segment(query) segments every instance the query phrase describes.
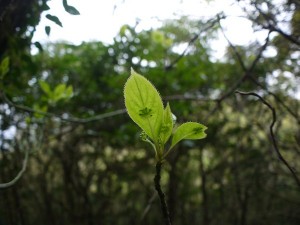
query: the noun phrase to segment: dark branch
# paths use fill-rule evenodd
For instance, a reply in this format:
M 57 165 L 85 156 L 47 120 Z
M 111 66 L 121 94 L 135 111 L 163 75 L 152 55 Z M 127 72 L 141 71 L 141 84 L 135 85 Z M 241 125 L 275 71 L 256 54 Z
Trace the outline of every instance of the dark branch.
M 258 86 L 262 88 L 264 90 L 270 95 L 273 96 L 276 101 L 285 108 L 290 115 L 296 120 L 298 124 L 300 124 L 300 120 L 299 116 L 296 112 L 292 111 L 292 110 L 289 106 L 288 107 L 282 99 L 272 92 L 267 89 L 267 87 L 259 83 L 253 76 L 249 76 L 249 79 Z
M 276 114 L 275 108 L 273 107 L 259 95 L 253 92 L 248 92 L 234 91 L 237 93 L 242 95 L 246 95 L 250 96 L 251 95 L 256 97 L 265 105 L 272 111 L 272 115 L 273 119 L 271 123 L 269 128 L 273 146 L 275 151 L 278 158 L 288 169 L 291 173 L 294 179 L 299 187 L 300 189 L 300 180 L 296 174 L 296 173 L 294 170 L 285 159 L 280 152 L 277 143 L 274 133 L 273 129 L 277 119 Z
M 297 45 L 300 46 L 300 44 L 299 40 L 298 40 L 291 35 L 286 33 L 279 28 L 274 25 L 275 24 L 279 23 L 273 19 L 268 15 L 264 12 L 263 11 L 257 4 L 254 4 L 255 7 L 258 12 L 262 15 L 264 19 L 267 24 L 268 25 L 264 25 L 255 19 L 250 17 L 249 17 L 252 21 L 262 26 L 262 28 L 269 30 L 271 32 L 273 31 L 278 33 L 283 37 L 292 43 Z
M 167 71 L 172 69 L 186 54 L 190 46 L 192 46 L 197 39 L 199 38 L 202 33 L 214 27 L 216 23 L 217 23 L 222 19 L 226 17 L 222 16 L 224 17 L 220 17 L 218 14 L 217 17 L 217 18 L 207 22 L 208 25 L 206 26 L 202 29 L 190 39 L 187 46 L 181 54 L 173 61 L 169 64 L 170 65 L 165 66 L 165 70 Z
M 25 156 L 22 167 L 18 174 L 17 174 L 15 178 L 10 181 L 6 183 L 0 183 L 0 189 L 3 189 L 8 188 L 12 186 L 19 181 L 22 176 L 26 170 L 28 162 L 29 154 L 29 152 L 28 148 L 25 152 Z
M 155 192 L 154 193 L 150 199 L 149 198 L 148 204 L 144 210 L 140 220 L 140 223 L 143 224 L 143 221 L 150 209 L 156 197 L 157 196 Z
M 158 161 L 156 165 L 156 174 L 154 178 L 155 188 L 158 194 L 160 200 L 161 206 L 161 208 L 163 216 L 165 223 L 165 225 L 171 225 L 170 215 L 169 212 L 165 198 L 165 194 L 163 192 L 161 188 L 160 179 L 161 181 L 161 172 L 162 162 L 160 161 Z
M 121 109 L 106 113 L 101 114 L 93 117 L 87 118 L 66 117 L 65 117 L 62 115 L 58 115 L 54 113 L 39 111 L 40 110 L 35 110 L 27 106 L 20 105 L 16 104 L 10 100 L 8 98 L 5 94 L 4 92 L 0 92 L 0 96 L 3 100 L 6 103 L 10 106 L 23 111 L 30 113 L 35 113 L 48 117 L 52 117 L 60 119 L 62 121 L 76 123 L 87 123 L 101 120 L 114 116 L 127 113 L 126 112 L 126 109 Z
M 242 82 L 245 78 L 249 78 L 252 82 L 263 89 L 269 94 L 273 96 L 277 102 L 283 106 L 297 121 L 299 125 L 300 124 L 300 120 L 298 115 L 292 110 L 275 94 L 267 89 L 268 88 L 258 82 L 252 75 L 247 68 L 242 58 L 242 57 L 236 48 L 230 41 L 226 35 L 221 25 L 220 25 L 224 38 L 226 39 L 236 58 L 241 67 L 245 74 L 244 75 L 242 78 L 242 80 L 239 80 L 234 87 L 236 86 L 236 88 L 238 87 L 240 82 Z M 266 45 L 270 35 L 271 31 L 270 32 L 266 40 L 265 47 L 261 48 L 261 50 L 263 50 L 267 47 Z M 253 68 L 254 70 L 255 63 L 254 65 L 255 60 L 250 68 L 250 69 Z M 260 51 L 260 56 L 261 58 L 262 51 Z M 236 90 L 232 88 L 231 91 Z M 256 57 L 257 60 L 260 58 Z M 231 95 L 231 92 L 227 92 L 230 93 Z
M 206 118 L 207 119 L 216 112 L 221 105 L 222 101 L 224 100 L 234 93 L 234 92 L 246 79 L 250 78 L 252 74 L 255 67 L 261 58 L 263 53 L 267 47 L 269 43 L 270 32 L 268 35 L 265 40 L 265 42 L 260 48 L 255 58 L 249 67 L 247 68 L 243 61 L 241 56 L 235 47 L 229 40 L 225 34 L 222 28 L 221 24 L 219 24 L 220 27 L 226 40 L 227 40 L 229 45 L 232 49 L 241 67 L 244 72 L 243 76 L 238 79 L 233 85 L 216 100 L 216 106 L 211 110 Z
M 241 67 L 244 72 L 244 74 L 227 92 L 222 95 L 219 99 L 220 103 L 222 101 L 231 95 L 245 80 L 251 76 L 258 62 L 261 58 L 263 53 L 267 47 L 269 43 L 270 32 L 268 35 L 265 40 L 265 42 L 261 47 L 255 58 L 249 67 L 250 68 L 247 68 L 243 61 L 241 56 L 234 45 L 231 43 L 225 34 L 223 30 L 221 25 L 220 24 L 221 30 L 222 32 L 229 45 L 232 49 Z

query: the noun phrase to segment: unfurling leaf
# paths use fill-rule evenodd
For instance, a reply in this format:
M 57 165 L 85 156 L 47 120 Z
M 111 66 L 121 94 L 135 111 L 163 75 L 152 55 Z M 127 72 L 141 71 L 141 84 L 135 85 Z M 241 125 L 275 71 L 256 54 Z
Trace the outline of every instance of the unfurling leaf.
M 168 140 L 170 137 L 172 133 L 173 127 L 173 117 L 169 104 L 167 104 L 166 108 L 164 110 L 162 125 L 160 131 L 160 137 L 163 144 L 165 144 Z
M 193 122 L 188 122 L 179 126 L 174 133 L 170 149 L 174 147 L 178 142 L 184 139 L 202 139 L 206 137 L 206 133 L 204 132 L 207 128 L 207 127 L 199 123 Z
M 146 78 L 132 70 L 131 69 L 131 74 L 126 83 L 124 89 L 125 105 L 128 113 L 132 120 L 143 130 L 141 134 L 141 139 L 151 145 L 155 151 L 155 157 L 158 162 L 162 162 L 176 144 L 183 139 L 202 139 L 206 137 L 205 131 L 207 127 L 199 123 L 193 122 L 184 123 L 177 128 L 173 135 L 170 148 L 165 152 L 165 146 L 173 132 L 173 127 L 176 121 L 176 116 L 172 114 L 169 102 L 164 109 L 162 100 L 157 90 Z
M 125 103 L 128 113 L 131 118 L 154 142 L 154 143 L 158 143 L 162 123 L 163 119 L 164 110 L 162 101 L 160 95 L 156 89 L 146 78 L 132 70 L 131 75 L 127 81 L 125 85 L 124 91 Z

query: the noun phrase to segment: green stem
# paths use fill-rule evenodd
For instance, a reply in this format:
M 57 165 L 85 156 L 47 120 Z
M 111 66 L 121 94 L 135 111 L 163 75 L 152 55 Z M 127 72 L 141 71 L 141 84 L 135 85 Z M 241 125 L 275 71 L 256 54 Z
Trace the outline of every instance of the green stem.
M 165 200 L 165 195 L 162 190 L 161 187 L 160 180 L 161 182 L 161 173 L 162 161 L 158 161 L 156 165 L 156 174 L 154 178 L 155 188 L 158 194 L 160 200 L 161 206 L 161 208 L 163 216 L 165 223 L 165 225 L 171 225 L 170 215 L 169 212 L 167 204 Z

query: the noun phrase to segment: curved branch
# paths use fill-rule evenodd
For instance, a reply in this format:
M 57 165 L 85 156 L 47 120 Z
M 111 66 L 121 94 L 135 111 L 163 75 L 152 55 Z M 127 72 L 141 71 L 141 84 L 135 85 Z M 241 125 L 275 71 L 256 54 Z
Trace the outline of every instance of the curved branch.
M 274 98 L 282 107 L 286 109 L 289 114 L 296 120 L 299 125 L 300 123 L 300 119 L 297 113 L 292 110 L 283 100 L 274 93 L 268 90 L 268 88 L 262 84 L 257 81 L 253 76 L 249 76 L 249 78 L 253 83 L 262 88 L 265 92 L 274 97 Z
M 25 153 L 25 159 L 24 157 L 22 168 L 14 179 L 9 182 L 0 184 L 0 189 L 3 189 L 8 188 L 12 186 L 19 180 L 20 180 L 20 179 L 26 170 L 28 162 L 29 154 L 29 150 L 27 149 Z
M 285 159 L 282 154 L 281 154 L 277 144 L 273 129 L 277 119 L 276 114 L 274 107 L 273 107 L 259 95 L 253 92 L 246 92 L 236 91 L 234 92 L 243 95 L 251 95 L 256 97 L 265 105 L 272 111 L 272 116 L 273 118 L 272 123 L 271 123 L 269 128 L 273 146 L 275 151 L 278 158 L 288 169 L 292 175 L 295 181 L 299 187 L 300 189 L 300 180 L 296 174 L 296 173 L 294 170 Z
M 296 120 L 300 125 L 300 121 L 298 115 L 289 108 L 277 95 L 270 91 L 265 86 L 261 84 L 252 76 L 252 72 L 261 56 L 263 52 L 266 48 L 269 41 L 269 37 L 272 31 L 272 29 L 269 33 L 266 39 L 266 40 L 265 44 L 261 47 L 260 51 L 256 58 L 253 62 L 249 69 L 246 66 L 243 60 L 242 61 L 242 57 L 236 48 L 231 42 L 226 35 L 221 25 L 220 23 L 220 27 L 223 35 L 233 52 L 240 66 L 244 72 L 245 73 L 243 77 L 236 82 L 227 94 L 224 94 L 221 98 L 221 99 L 225 98 L 229 95 L 247 78 L 252 82 L 263 89 L 269 94 L 273 96 L 277 102 L 283 106 Z
M 221 24 L 219 22 L 219 25 L 223 34 L 229 45 L 232 49 L 244 73 L 234 84 L 217 99 L 215 100 L 216 102 L 216 106 L 210 111 L 206 117 L 206 120 L 217 111 L 223 101 L 234 93 L 237 88 L 239 88 L 242 83 L 247 79 L 251 78 L 254 70 L 257 64 L 261 58 L 263 53 L 266 49 L 269 43 L 270 39 L 270 31 L 268 34 L 265 40 L 265 42 L 260 48 L 255 58 L 249 67 L 246 67 L 246 66 L 243 61 L 241 56 L 234 45 L 233 45 L 227 37 L 222 28 Z

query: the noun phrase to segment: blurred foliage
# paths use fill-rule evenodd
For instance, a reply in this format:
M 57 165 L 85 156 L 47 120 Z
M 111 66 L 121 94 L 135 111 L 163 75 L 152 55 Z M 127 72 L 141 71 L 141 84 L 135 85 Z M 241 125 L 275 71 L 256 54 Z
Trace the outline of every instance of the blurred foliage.
M 1 83 L 0 122 L 0 182 L 6 182 L 12 179 L 21 168 L 25 150 L 30 150 L 28 168 L 20 181 L 9 189 L 0 189 L 0 223 L 7 224 L 83 225 L 104 224 L 162 224 L 159 202 L 152 183 L 155 170 L 154 152 L 139 140 L 139 130 L 130 120 L 126 112 L 97 120 L 99 115 L 124 109 L 123 89 L 131 67 L 148 77 L 157 87 L 165 103 L 171 102 L 173 111 L 181 123 L 185 121 L 199 121 L 208 127 L 206 141 L 183 141 L 168 158 L 163 170 L 162 179 L 174 225 L 195 224 L 230 224 L 299 225 L 300 205 L 299 189 L 289 172 L 277 158 L 270 138 L 269 129 L 272 119 L 271 111 L 254 98 L 236 95 L 232 92 L 226 99 L 219 100 L 245 73 L 239 62 L 233 49 L 228 47 L 225 59 L 215 60 L 210 45 L 220 30 L 217 24 L 200 33 L 199 37 L 188 47 L 189 43 L 208 21 L 192 21 L 185 17 L 175 21 L 168 21 L 160 28 L 137 32 L 136 27 L 124 25 L 112 44 L 92 42 L 75 45 L 63 42 L 45 44 L 35 56 L 30 53 L 31 35 L 23 37 L 28 27 L 37 24 L 41 10 L 46 9 L 45 1 L 37 1 L 29 7 L 21 1 L 17 1 L 14 13 L 31 10 L 29 21 L 25 20 L 20 30 L 15 28 L 5 37 L 1 32 L 1 70 L 6 74 Z M 261 86 L 246 78 L 237 88 L 246 91 L 254 91 L 261 95 L 276 109 L 277 117 L 275 132 L 280 151 L 299 175 L 300 136 L 299 121 L 299 101 L 294 94 L 299 92 L 299 46 L 275 30 L 268 47 L 277 49 L 274 58 L 263 54 L 251 72 Z M 245 64 L 250 66 L 262 44 L 256 42 L 245 46 L 236 46 L 236 50 Z M 290 37 L 296 38 L 299 27 L 298 19 L 299 7 L 297 1 L 288 1 L 279 13 L 291 12 L 293 27 Z M 267 5 L 269 18 L 276 18 L 279 7 L 275 7 L 273 1 L 249 1 L 257 6 Z M 249 6 L 249 19 L 256 21 L 257 26 L 267 19 L 258 12 L 252 13 Z M 0 24 L 2 31 L 13 25 L 7 20 Z

